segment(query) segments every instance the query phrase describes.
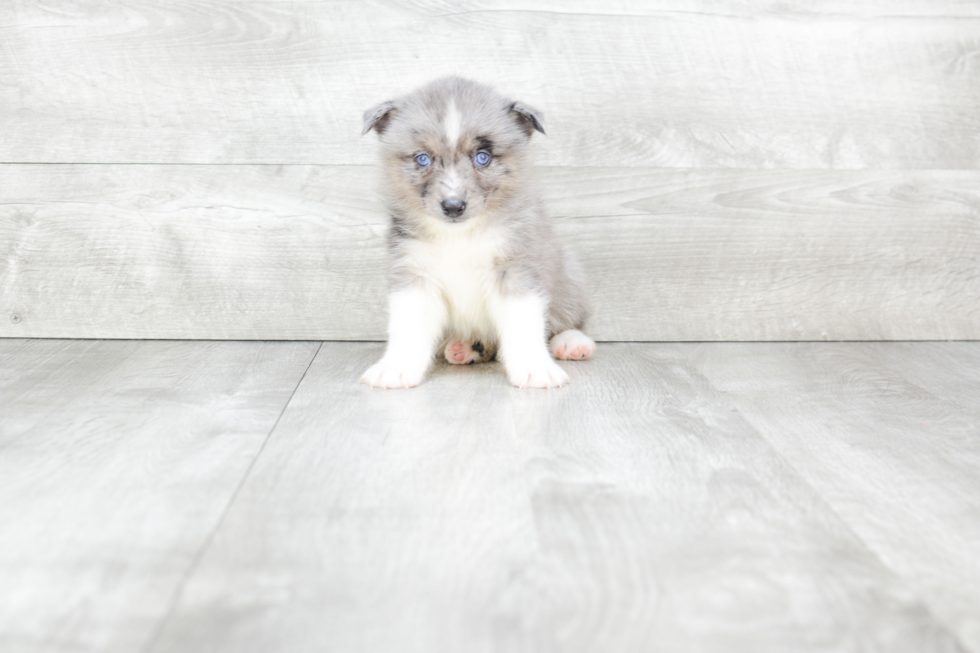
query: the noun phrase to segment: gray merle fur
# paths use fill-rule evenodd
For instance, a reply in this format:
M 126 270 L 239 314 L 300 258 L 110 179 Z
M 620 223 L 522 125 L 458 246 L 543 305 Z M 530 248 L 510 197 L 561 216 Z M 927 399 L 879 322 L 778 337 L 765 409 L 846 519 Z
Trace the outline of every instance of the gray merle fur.
M 383 196 L 392 219 L 388 240 L 391 262 L 389 280 L 392 291 L 408 286 L 417 278 L 414 266 L 405 260 L 404 244 L 411 239 L 434 239 L 440 221 L 485 220 L 489 224 L 503 226 L 508 239 L 505 253 L 496 263 L 496 283 L 503 294 L 541 293 L 548 299 L 548 338 L 569 329 L 580 329 L 590 313 L 584 276 L 580 266 L 558 240 L 535 187 L 528 161 L 528 144 L 534 131 L 544 133 L 543 114 L 527 105 L 507 99 L 485 85 L 457 77 L 443 77 L 399 98 L 364 111 L 364 133 L 375 129 L 381 142 L 384 174 Z M 449 218 L 439 207 L 446 196 L 444 186 L 446 167 L 454 163 L 466 208 L 458 218 Z M 451 148 L 444 134 L 443 120 L 451 98 L 461 115 L 461 132 L 456 146 Z M 491 163 L 484 168 L 467 164 L 480 149 L 492 154 Z M 490 336 L 482 335 L 483 360 L 490 360 L 497 346 Z M 432 157 L 432 165 L 421 169 L 414 158 L 423 151 Z M 447 333 L 446 337 L 473 341 L 481 334 Z

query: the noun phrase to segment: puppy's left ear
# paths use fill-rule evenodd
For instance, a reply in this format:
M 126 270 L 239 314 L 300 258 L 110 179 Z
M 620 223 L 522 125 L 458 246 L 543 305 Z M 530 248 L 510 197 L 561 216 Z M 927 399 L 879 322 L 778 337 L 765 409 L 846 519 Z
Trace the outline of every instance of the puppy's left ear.
M 534 129 L 543 134 L 546 134 L 543 124 L 543 114 L 539 111 L 525 104 L 519 102 L 515 102 L 511 105 L 510 110 L 517 120 L 519 124 L 529 137 Z
M 362 136 L 366 134 L 373 128 L 380 134 L 384 132 L 391 117 L 391 113 L 396 109 L 394 102 L 389 101 L 383 103 L 364 112 L 363 117 L 363 127 Z

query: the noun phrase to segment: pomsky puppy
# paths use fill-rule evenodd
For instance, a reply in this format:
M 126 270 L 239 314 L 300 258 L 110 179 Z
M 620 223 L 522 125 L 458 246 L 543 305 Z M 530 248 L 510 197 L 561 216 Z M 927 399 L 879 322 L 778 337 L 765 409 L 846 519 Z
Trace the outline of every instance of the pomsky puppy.
M 365 372 L 361 380 L 376 388 L 416 387 L 423 379 L 438 347 L 451 364 L 464 364 L 501 358 L 510 382 L 519 387 L 553 388 L 568 382 L 568 375 L 552 359 L 585 360 L 595 352 L 595 342 L 580 330 L 590 312 L 583 273 L 571 254 L 559 243 L 529 176 L 527 145 L 534 130 L 544 133 L 542 113 L 524 104 L 506 99 L 487 86 L 455 76 L 435 81 L 399 99 L 383 103 L 364 112 L 363 135 L 374 128 L 382 144 L 383 194 L 391 219 L 389 235 L 389 339 L 384 357 Z

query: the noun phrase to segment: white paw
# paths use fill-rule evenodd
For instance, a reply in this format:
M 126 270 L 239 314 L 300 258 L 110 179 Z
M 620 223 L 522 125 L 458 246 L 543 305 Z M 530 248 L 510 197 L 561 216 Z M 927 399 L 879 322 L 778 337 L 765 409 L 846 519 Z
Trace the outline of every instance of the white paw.
M 514 385 L 520 388 L 550 388 L 559 387 L 569 382 L 569 376 L 551 359 L 546 359 L 535 365 L 529 365 L 521 364 L 513 366 L 507 366 L 507 372 L 508 380 Z
M 360 381 L 372 387 L 389 389 L 394 388 L 410 388 L 419 385 L 424 377 L 426 369 L 415 366 L 407 365 L 383 358 L 383 359 L 368 369 L 362 376 Z
M 562 360 L 586 360 L 594 354 L 596 347 L 595 342 L 587 335 L 577 329 L 569 329 L 553 337 L 550 342 L 549 347 L 552 354 L 555 358 Z

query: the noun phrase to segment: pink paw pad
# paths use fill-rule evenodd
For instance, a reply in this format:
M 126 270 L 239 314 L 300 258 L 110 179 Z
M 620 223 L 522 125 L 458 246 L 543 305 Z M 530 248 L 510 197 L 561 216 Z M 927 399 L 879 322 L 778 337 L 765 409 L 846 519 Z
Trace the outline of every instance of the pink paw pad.
M 553 356 L 560 360 L 586 360 L 594 354 L 596 347 L 594 341 L 582 332 L 577 330 L 567 330 L 553 337 L 550 342 L 550 349 Z
M 452 364 L 463 365 L 472 363 L 480 358 L 480 354 L 471 347 L 470 343 L 461 341 L 455 341 L 448 343 L 444 351 L 444 355 L 447 361 Z

